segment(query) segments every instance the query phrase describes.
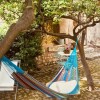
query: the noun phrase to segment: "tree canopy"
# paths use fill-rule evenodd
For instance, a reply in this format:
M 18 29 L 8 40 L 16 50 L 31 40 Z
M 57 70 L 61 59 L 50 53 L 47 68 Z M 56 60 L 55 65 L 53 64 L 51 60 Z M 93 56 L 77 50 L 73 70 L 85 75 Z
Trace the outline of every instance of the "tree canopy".
M 51 19 L 54 21 L 52 22 L 57 22 L 62 18 L 66 18 L 71 19 L 78 23 L 78 26 L 76 28 L 81 25 L 84 26 L 82 25 L 86 26 L 88 24 L 89 26 L 92 22 L 92 25 L 97 22 L 100 21 L 100 10 L 99 1 L 97 0 L 32 0 L 34 5 L 34 13 L 36 17 L 35 22 L 33 26 L 33 28 L 37 28 L 37 26 L 41 24 L 42 26 L 44 22 Z M 0 0 L 1 4 L 0 5 L 1 6 L 0 9 L 0 16 L 9 23 L 12 24 L 10 23 L 16 22 L 17 19 L 21 16 L 24 9 L 24 5 L 23 4 L 25 0 Z M 84 16 L 84 19 L 81 17 Z M 74 31 L 75 33 L 75 30 Z

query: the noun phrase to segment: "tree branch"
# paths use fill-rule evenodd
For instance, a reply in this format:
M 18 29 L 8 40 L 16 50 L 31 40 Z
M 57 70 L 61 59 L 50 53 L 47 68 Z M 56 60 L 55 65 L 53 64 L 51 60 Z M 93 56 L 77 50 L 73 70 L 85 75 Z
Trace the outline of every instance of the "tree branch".
M 62 18 L 71 19 L 75 21 L 76 22 L 81 25 L 86 24 L 87 24 L 92 20 L 94 19 L 94 16 L 91 16 L 88 20 L 87 18 L 87 22 L 86 20 L 85 22 L 78 18 L 72 15 L 66 16 L 65 15 L 60 18 Z
M 67 38 L 74 40 L 75 42 L 75 40 L 74 36 L 68 35 L 65 33 L 58 33 L 48 32 L 45 30 L 40 30 L 36 29 L 38 30 L 30 30 L 31 33 L 40 32 L 48 35 L 55 36 L 60 38 L 64 38 L 62 39 Z
M 68 15 L 70 16 L 65 16 L 64 14 L 61 18 L 71 19 L 75 21 L 76 22 L 78 22 L 78 19 L 76 17 L 72 16 Z
M 88 27 L 91 27 L 97 25 L 95 24 L 100 22 L 100 20 L 97 21 L 94 21 L 90 24 L 88 24 L 84 26 L 80 29 L 79 30 L 76 34 L 77 34 L 78 37 L 78 34 Z
M 42 27 L 43 33 L 47 34 L 48 35 L 55 36 L 61 38 L 68 38 L 74 40 L 74 36 L 72 36 L 68 34 L 68 35 L 65 33 L 59 33 L 47 32 L 43 26 Z

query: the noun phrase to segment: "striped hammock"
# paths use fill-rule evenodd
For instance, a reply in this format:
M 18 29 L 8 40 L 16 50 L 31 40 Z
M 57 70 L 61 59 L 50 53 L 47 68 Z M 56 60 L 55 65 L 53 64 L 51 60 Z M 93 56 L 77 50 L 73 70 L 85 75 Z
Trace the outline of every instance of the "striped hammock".
M 42 84 L 33 77 L 27 73 L 25 72 L 20 68 L 11 62 L 8 58 L 4 56 L 3 58 L 2 56 L 1 62 L 4 63 L 7 68 L 7 69 L 16 81 L 21 85 L 26 88 L 31 89 L 35 89 L 45 94 L 50 97 L 57 98 L 61 98 L 59 99 L 66 98 L 67 98 L 68 95 L 72 95 L 80 93 L 79 92 L 79 85 L 78 70 L 77 56 L 76 47 L 75 47 L 71 54 L 68 58 L 64 65 L 58 73 L 47 85 L 48 86 L 46 86 Z M 67 89 L 67 93 L 66 91 Z M 64 90 L 61 90 L 62 89 Z

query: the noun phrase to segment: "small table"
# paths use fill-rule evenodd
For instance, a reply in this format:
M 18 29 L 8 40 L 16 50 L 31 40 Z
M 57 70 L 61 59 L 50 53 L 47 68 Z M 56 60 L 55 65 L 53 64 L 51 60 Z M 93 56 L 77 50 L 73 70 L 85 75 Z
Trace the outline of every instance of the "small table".
M 67 60 L 67 59 L 71 54 L 73 50 L 71 50 L 70 53 L 67 54 L 62 51 L 58 52 L 57 54 L 59 55 L 59 59 L 60 61 L 64 61 Z
M 66 57 L 70 56 L 70 54 L 71 54 L 73 50 L 71 50 L 70 53 L 69 52 L 68 54 L 63 52 L 63 51 L 58 52 L 59 55 L 62 56 L 68 56 Z
M 66 54 L 66 53 L 60 51 L 60 52 L 57 53 L 61 56 L 67 56 L 67 58 L 70 54 L 71 53 Z

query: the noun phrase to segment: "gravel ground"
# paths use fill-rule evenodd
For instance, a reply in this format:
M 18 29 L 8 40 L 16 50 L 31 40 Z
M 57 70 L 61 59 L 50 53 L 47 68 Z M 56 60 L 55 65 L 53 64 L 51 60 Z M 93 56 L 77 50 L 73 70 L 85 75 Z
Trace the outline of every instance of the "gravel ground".
M 73 96 L 69 96 L 68 99 L 65 100 L 100 100 L 100 58 L 98 58 L 94 60 L 89 61 L 91 60 L 89 60 L 87 61 L 89 65 L 93 78 L 95 85 L 95 90 L 90 92 L 90 91 L 87 90 L 86 82 L 85 78 L 85 74 L 84 73 L 83 68 L 80 62 L 79 61 L 79 66 L 80 80 L 81 78 L 80 85 L 80 94 L 78 95 Z M 40 70 L 35 70 L 33 71 L 35 72 L 31 73 L 34 77 L 35 78 L 44 84 L 51 80 L 55 75 L 58 71 L 59 69 L 58 65 L 52 65 L 50 66 L 45 66 L 42 70 L 38 71 Z M 30 90 L 22 88 L 20 88 L 18 89 L 17 100 L 51 100 L 51 99 L 47 97 L 43 94 L 35 90 Z M 14 92 L 0 92 L 0 100 L 14 100 Z

